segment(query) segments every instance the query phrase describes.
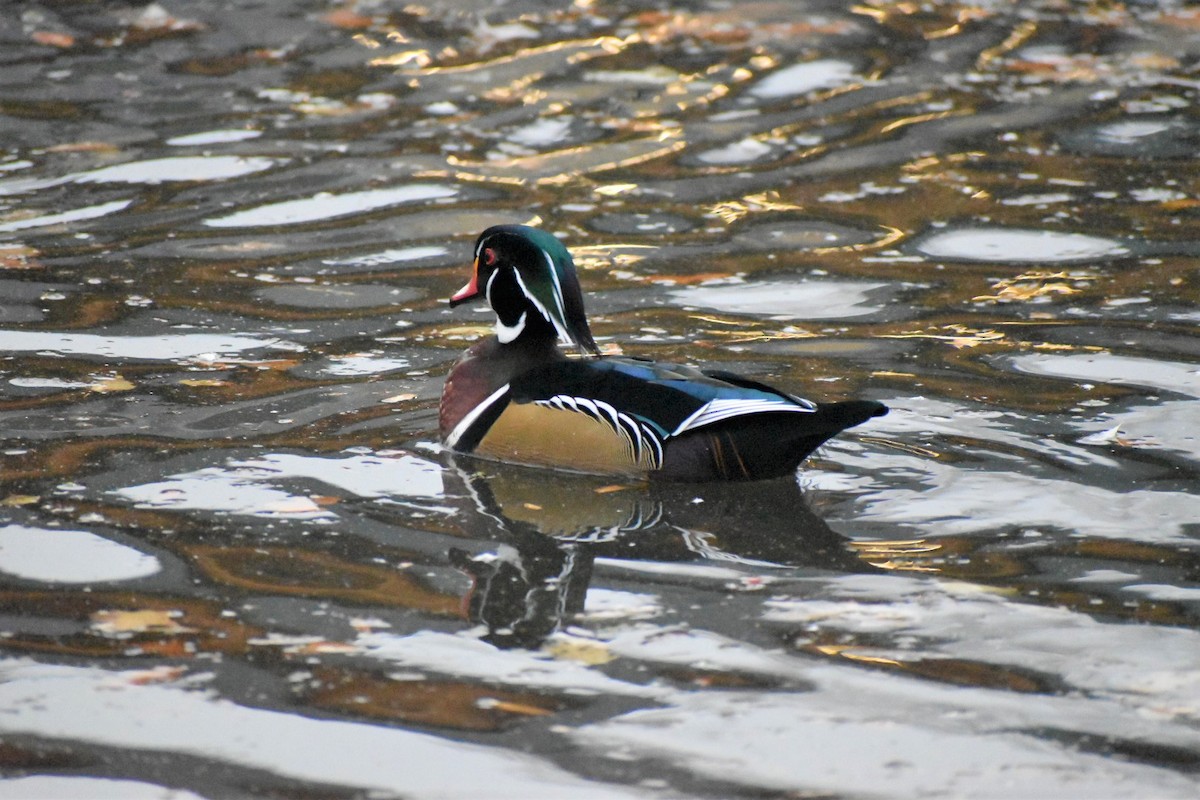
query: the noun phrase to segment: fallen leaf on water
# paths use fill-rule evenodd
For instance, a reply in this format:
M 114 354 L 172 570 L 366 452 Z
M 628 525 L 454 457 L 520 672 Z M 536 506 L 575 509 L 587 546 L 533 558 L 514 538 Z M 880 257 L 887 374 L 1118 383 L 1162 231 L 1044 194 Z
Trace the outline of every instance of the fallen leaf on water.
M 53 153 L 81 153 L 85 152 L 100 153 L 117 153 L 120 148 L 115 144 L 108 142 L 89 140 L 63 143 L 46 147 L 44 152 Z
M 135 385 L 130 381 L 119 375 L 100 377 L 96 382 L 86 387 L 91 391 L 102 393 L 109 393 L 127 391 L 134 389 Z
M 616 657 L 604 643 L 584 639 L 568 638 L 561 638 L 547 644 L 545 649 L 550 655 L 556 658 L 577 662 L 588 665 L 598 665 L 612 662 Z
M 161 666 L 148 669 L 131 671 L 122 674 L 131 685 L 141 686 L 175 681 L 184 675 L 186 671 L 183 667 L 169 666 Z
M 19 244 L 2 244 L 0 248 L 0 269 L 25 270 L 40 269 L 44 266 L 35 260 L 40 253 L 34 248 Z
M 322 16 L 322 20 L 335 27 L 347 30 L 356 30 L 369 28 L 373 23 L 373 19 L 347 8 L 338 8 Z
M 95 612 L 91 617 L 93 628 L 100 633 L 109 634 L 134 633 L 151 633 L 178 634 L 194 632 L 194 629 L 183 626 L 176 622 L 179 612 L 167 610 L 149 609 L 145 610 L 104 610 Z
M 217 379 L 184 379 L 179 381 L 180 385 L 192 387 L 218 387 L 228 385 L 228 381 Z
M 62 32 L 42 31 L 34 31 L 31 35 L 31 39 L 38 44 L 66 49 L 74 46 L 76 42 L 76 38 L 71 34 Z
M 15 507 L 35 504 L 40 501 L 40 496 L 32 495 L 18 495 L 14 494 L 6 497 L 0 500 L 0 506 L 9 507 Z
M 545 716 L 553 714 L 551 710 L 527 704 L 500 700 L 493 698 L 480 698 L 477 702 L 478 707 L 488 710 L 497 710 L 509 713 L 530 716 Z

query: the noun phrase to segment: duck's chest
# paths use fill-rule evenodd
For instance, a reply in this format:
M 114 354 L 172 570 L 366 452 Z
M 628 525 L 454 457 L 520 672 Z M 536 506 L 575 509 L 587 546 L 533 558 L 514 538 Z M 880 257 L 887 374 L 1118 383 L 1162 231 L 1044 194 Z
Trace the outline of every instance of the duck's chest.
M 464 420 L 476 412 L 517 376 L 537 366 L 564 358 L 555 346 L 533 348 L 525 345 L 501 345 L 495 337 L 488 337 L 468 349 L 450 371 L 444 386 L 439 409 L 439 428 L 443 440 Z
M 522 397 L 514 401 L 510 388 L 515 381 L 527 389 L 530 374 L 553 377 L 568 361 L 557 349 L 537 354 L 494 344 L 494 339 L 471 347 L 451 370 L 442 395 L 439 425 L 443 441 L 452 449 L 502 461 L 602 473 L 640 473 L 657 466 L 652 449 L 640 447 L 635 422 L 620 416 L 609 405 L 577 401 L 575 407 L 554 401 L 554 391 L 540 392 L 549 399 Z
M 439 430 L 443 439 L 486 398 L 505 383 L 495 383 L 499 378 L 493 374 L 494 370 L 488 369 L 486 361 L 482 362 L 474 347 L 462 355 L 448 375 L 444 385 L 439 408 Z

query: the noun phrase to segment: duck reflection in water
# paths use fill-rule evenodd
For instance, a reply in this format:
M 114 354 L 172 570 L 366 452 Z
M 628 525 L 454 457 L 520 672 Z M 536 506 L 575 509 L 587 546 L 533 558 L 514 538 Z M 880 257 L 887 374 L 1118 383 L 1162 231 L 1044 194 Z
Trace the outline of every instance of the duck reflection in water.
M 472 587 L 465 600 L 467 617 L 489 629 L 484 639 L 500 647 L 535 647 L 582 612 L 597 558 L 676 563 L 709 561 L 755 572 L 784 568 L 860 572 L 874 570 L 851 551 L 847 542 L 810 509 L 801 489 L 791 478 L 736 484 L 612 483 L 613 479 L 473 461 L 465 469 L 458 465 L 447 475 L 475 505 L 478 513 L 466 514 L 465 531 L 476 539 L 499 542 L 496 550 L 475 555 L 453 547 L 448 555 L 452 564 L 472 577 Z M 458 487 L 446 487 L 456 495 Z

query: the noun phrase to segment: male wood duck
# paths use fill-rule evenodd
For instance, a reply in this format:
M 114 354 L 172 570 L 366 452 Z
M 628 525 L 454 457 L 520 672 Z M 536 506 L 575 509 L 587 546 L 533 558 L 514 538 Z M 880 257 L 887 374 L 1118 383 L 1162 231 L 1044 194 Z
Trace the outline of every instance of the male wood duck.
M 469 347 L 447 377 L 440 405 L 440 430 L 444 443 L 453 450 L 502 461 L 592 473 L 634 475 L 681 481 L 754 480 L 791 474 L 805 457 L 838 432 L 888 412 L 884 404 L 863 400 L 817 404 L 732 373 L 626 357 L 601 356 L 589 328 L 574 263 L 566 247 L 551 234 L 527 226 L 503 225 L 486 229 L 476 241 L 472 277 L 449 301 L 452 307 L 483 295 L 497 316 L 496 333 Z M 583 358 L 569 358 L 558 347 L 560 341 L 582 350 Z

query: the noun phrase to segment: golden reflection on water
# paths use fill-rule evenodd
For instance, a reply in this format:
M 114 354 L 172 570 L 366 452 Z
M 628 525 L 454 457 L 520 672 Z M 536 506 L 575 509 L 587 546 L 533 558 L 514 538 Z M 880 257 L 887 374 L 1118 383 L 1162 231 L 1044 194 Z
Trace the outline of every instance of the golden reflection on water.
M 1075 530 L 1021 527 L 943 536 L 936 519 L 900 524 L 859 519 L 867 497 L 939 488 L 923 467 L 1055 474 L 1059 483 L 1094 480 L 1119 495 L 1162 486 L 1184 495 L 1196 477 L 1186 456 L 1115 435 L 1106 447 L 1080 445 L 1078 425 L 1121 405 L 1155 412 L 1158 397 L 1137 386 L 1017 373 L 1004 362 L 1014 354 L 1119 352 L 1190 368 L 1199 291 L 1194 250 L 1195 187 L 1180 156 L 1094 153 L 1065 145 L 1064 129 L 1149 119 L 1192 124 L 1178 57 L 1129 50 L 1116 28 L 1135 13 L 1159 25 L 1196 26 L 1160 11 L 1089 4 L 1051 20 L 961 4 L 861 3 L 845 15 L 796 20 L 793 3 L 761 3 L 679 12 L 579 2 L 503 32 L 494 8 L 479 25 L 426 8 L 319 19 L 354 48 L 318 70 L 304 51 L 253 41 L 228 54 L 184 46 L 166 74 L 231 92 L 208 118 L 263 133 L 261 140 L 203 146 L 294 157 L 285 168 L 241 182 L 69 188 L 18 197 L 7 220 L 96 191 L 138 197 L 128 212 L 88 228 L 36 230 L 0 247 L 0 273 L 15 284 L 44 284 L 11 327 L 50 332 L 115 328 L 304 331 L 304 351 L 149 362 L 28 352 L 3 363 L 4 375 L 81 384 L 0 396 L 0 411 L 22 426 L 0 462 L 0 509 L 42 526 L 90 529 L 153 552 L 172 568 L 155 582 L 84 587 L 5 583 L 3 652 L 58 663 L 148 666 L 140 680 L 165 682 L 232 664 L 277 692 L 288 711 L 486 737 L 502 746 L 562 751 L 561 742 L 517 738 L 538 725 L 612 716 L 616 701 L 390 665 L 367 654 L 355 616 L 385 615 L 397 638 L 430 631 L 530 651 L 539 659 L 650 684 L 769 692 L 788 682 L 748 670 L 662 663 L 609 646 L 610 631 L 711 632 L 738 647 L 778 647 L 757 621 L 756 596 L 817 602 L 817 586 L 862 578 L 988 589 L 1007 602 L 1096 621 L 1195 629 L 1188 603 L 1073 579 L 1082 572 L 1120 571 L 1184 588 L 1196 559 L 1178 540 L 1099 539 L 1083 517 Z M 487 223 L 535 223 L 564 236 L 577 258 L 606 349 L 732 368 L 825 400 L 865 394 L 892 402 L 908 426 L 850 434 L 809 467 L 835 488 L 802 492 L 795 486 L 679 489 L 508 471 L 493 464 L 455 464 L 430 446 L 441 377 L 460 350 L 490 330 L 486 317 L 447 313 L 442 300 L 466 275 L 471 241 Z M 344 448 L 404 448 L 445 468 L 444 496 L 368 498 L 318 481 L 285 488 L 335 520 L 323 525 L 221 512 L 129 507 L 111 489 L 163 477 L 152 469 L 222 469 L 252 449 L 332 457 Z M 23 169 L 51 177 L 155 155 L 153 131 L 192 128 L 203 112 L 129 94 L 121 112 L 146 116 L 133 131 L 55 78 L 47 99 L 3 98 L 0 115 L 48 125 Z M 943 658 L 923 642 L 830 629 L 790 639 L 801 656 L 943 684 L 1027 693 L 1092 692 L 988 657 Z M 665 290 L 728 281 L 876 281 L 903 288 L 859 318 L 814 321 L 682 308 Z M 399 207 L 289 227 L 216 232 L 203 223 L 227 210 L 413 177 L 440 177 L 462 184 L 463 198 L 435 207 Z M 979 226 L 1120 235 L 1126 255 L 1076 263 L 963 261 L 920 254 L 924 236 Z M 301 276 L 323 285 L 387 284 L 413 291 L 411 302 L 346 309 L 262 301 L 256 290 Z M 756 81 L 825 52 L 853 63 L 854 78 L 800 95 L 753 98 Z M 429 357 L 411 369 L 339 377 L 313 365 L 356 353 Z M 7 739 L 0 753 L 24 770 L 97 763 L 83 746 L 40 756 Z M 567 117 L 587 132 L 515 147 L 514 129 Z M 351 268 L 330 260 L 435 244 L 440 256 Z M 680 232 L 600 222 L 601 216 L 682 218 Z M 922 400 L 946 405 L 954 433 L 921 430 Z M 707 163 L 695 155 L 745 141 L 744 162 Z M 295 422 L 316 390 L 341 392 L 345 400 Z M 613 19 L 547 44 L 565 22 L 605 15 Z M 50 40 L 21 69 L 73 55 Z M 649 606 L 604 618 L 585 599 Z M 850 230 L 850 244 L 818 242 L 826 224 Z M 117 44 L 88 44 L 87 58 L 118 54 Z M 921 61 L 926 45 L 957 63 Z M 802 232 L 772 248 L 770 234 Z M 238 433 L 242 415 L 259 428 Z
M 558 186 L 586 175 L 629 167 L 661 158 L 666 155 L 682 150 L 686 143 L 677 139 L 678 132 L 668 128 L 655 136 L 604 145 L 581 146 L 537 155 L 485 161 L 468 161 L 452 155 L 446 159 L 454 169 L 451 174 L 460 180 L 479 181 L 493 181 L 517 186 L 530 185 Z
M 851 550 L 866 562 L 877 568 L 887 570 L 936 573 L 942 571 L 940 566 L 934 565 L 933 560 L 939 558 L 944 545 L 922 539 L 911 540 L 885 540 L 855 541 L 848 544 Z M 914 454 L 937 456 L 927 451 Z
M 980 330 L 972 329 L 964 325 L 949 325 L 935 329 L 935 331 L 949 331 L 949 333 L 942 333 L 931 331 L 908 331 L 900 333 L 877 334 L 880 338 L 901 339 L 921 339 L 945 342 L 956 349 L 971 348 L 982 344 L 998 342 L 1005 339 L 1005 334 L 990 329 Z
M 972 110 L 954 110 L 933 112 L 905 117 L 891 121 L 879 129 L 880 135 L 891 133 L 896 130 L 912 125 L 974 113 Z
M 566 40 L 538 46 L 526 47 L 514 53 L 488 60 L 427 68 L 401 73 L 409 77 L 420 78 L 440 74 L 474 74 L 486 72 L 501 66 L 539 61 L 545 55 L 565 55 L 565 63 L 576 63 L 600 56 L 618 54 L 637 39 L 624 39 L 612 36 L 603 36 L 594 39 Z M 375 58 L 369 62 L 371 66 L 393 66 L 411 63 L 406 53 Z M 533 79 L 542 77 L 542 73 L 532 72 Z
M 714 214 L 723 220 L 727 225 L 735 222 L 751 213 L 774 211 L 798 211 L 803 210 L 802 206 L 781 200 L 779 192 L 775 190 L 749 195 L 737 200 L 725 201 L 710 207 L 709 213 Z
M 316 687 L 303 693 L 304 701 L 321 710 L 449 730 L 491 732 L 500 731 L 526 718 L 550 716 L 571 706 L 570 700 L 530 691 L 520 692 L 464 682 L 413 680 L 397 680 L 359 670 L 320 668 L 313 671 L 309 683 Z
M 414 575 L 391 568 L 356 564 L 326 553 L 270 548 L 211 547 L 200 545 L 187 545 L 180 550 L 210 579 L 220 584 L 251 592 L 314 598 L 334 598 L 344 602 L 419 609 L 431 613 L 457 616 L 460 612 L 458 598 L 429 589 Z
M 973 297 L 971 302 L 998 302 L 1027 301 L 1039 298 L 1078 294 L 1083 291 L 1080 284 L 1096 280 L 1099 276 L 1095 273 L 1084 271 L 1031 271 L 1009 278 L 1004 278 L 993 284 L 992 289 L 996 294 Z

